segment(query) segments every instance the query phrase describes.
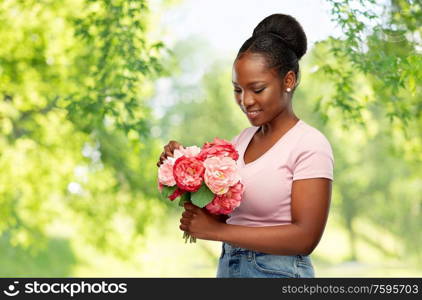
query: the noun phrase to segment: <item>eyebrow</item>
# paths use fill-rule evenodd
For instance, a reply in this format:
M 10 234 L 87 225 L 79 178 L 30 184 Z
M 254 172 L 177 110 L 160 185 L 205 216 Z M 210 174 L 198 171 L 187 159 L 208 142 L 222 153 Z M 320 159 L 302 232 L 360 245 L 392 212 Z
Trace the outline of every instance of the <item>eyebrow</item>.
M 265 83 L 265 81 L 254 81 L 247 84 L 247 86 L 248 86 L 258 83 Z M 232 83 L 237 85 L 239 84 L 233 81 L 232 82 Z

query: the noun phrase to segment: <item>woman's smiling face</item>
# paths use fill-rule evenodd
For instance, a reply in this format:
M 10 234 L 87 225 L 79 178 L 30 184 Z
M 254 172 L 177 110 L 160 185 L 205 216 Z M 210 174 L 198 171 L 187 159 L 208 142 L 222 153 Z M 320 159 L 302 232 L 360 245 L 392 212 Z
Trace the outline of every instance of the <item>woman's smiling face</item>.
M 259 126 L 270 122 L 284 111 L 290 104 L 290 97 L 285 96 L 285 87 L 282 81 L 276 72 L 267 68 L 267 64 L 264 56 L 258 53 L 252 53 L 246 52 L 235 61 L 233 66 L 232 79 L 236 101 L 246 115 L 253 126 Z

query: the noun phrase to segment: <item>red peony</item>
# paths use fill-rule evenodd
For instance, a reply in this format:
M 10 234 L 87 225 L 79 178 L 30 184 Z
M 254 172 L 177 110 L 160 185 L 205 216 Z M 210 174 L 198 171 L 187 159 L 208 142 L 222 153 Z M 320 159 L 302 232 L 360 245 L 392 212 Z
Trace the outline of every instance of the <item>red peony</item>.
M 244 186 L 240 181 L 234 185 L 229 188 L 228 192 L 222 195 L 216 195 L 212 201 L 206 207 L 208 211 L 213 214 L 225 214 L 225 215 L 229 214 L 236 208 L 240 205 L 242 198 L 242 194 L 244 191 Z
M 172 201 L 176 198 L 182 195 L 185 191 L 181 190 L 180 188 L 176 188 L 176 189 L 172 194 L 167 197 Z
M 192 157 L 180 156 L 175 162 L 173 168 L 173 172 L 176 184 L 180 189 L 190 192 L 196 192 L 201 186 L 203 181 L 203 177 L 205 170 L 205 168 L 202 161 L 201 161 L 196 158 Z
M 223 139 L 215 138 L 214 139 L 213 143 L 205 142 L 200 153 L 197 157 L 198 159 L 203 160 L 207 159 L 210 156 L 218 156 L 223 157 L 225 156 L 230 157 L 235 160 L 239 159 L 239 155 L 237 151 L 231 143 Z

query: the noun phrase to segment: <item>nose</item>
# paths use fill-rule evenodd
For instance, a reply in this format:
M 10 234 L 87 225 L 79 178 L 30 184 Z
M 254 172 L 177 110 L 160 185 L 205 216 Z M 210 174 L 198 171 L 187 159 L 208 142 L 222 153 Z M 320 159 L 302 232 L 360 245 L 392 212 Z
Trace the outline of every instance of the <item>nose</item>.
M 241 105 L 243 110 L 246 110 L 246 108 L 251 106 L 254 105 L 255 101 L 252 94 L 245 92 L 244 91 L 241 95 Z

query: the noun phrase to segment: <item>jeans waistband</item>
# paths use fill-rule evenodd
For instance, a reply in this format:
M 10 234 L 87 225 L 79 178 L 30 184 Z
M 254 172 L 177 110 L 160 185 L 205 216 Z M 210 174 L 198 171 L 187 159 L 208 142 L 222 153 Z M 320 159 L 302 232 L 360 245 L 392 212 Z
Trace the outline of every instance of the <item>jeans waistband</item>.
M 231 255 L 236 254 L 246 254 L 250 255 L 254 252 L 259 254 L 260 252 L 240 247 L 238 247 L 229 243 L 223 242 L 222 247 L 222 252 L 223 256 L 226 252 L 227 253 Z M 283 255 L 285 256 L 298 257 L 302 262 L 306 262 L 310 264 L 311 264 L 310 257 L 305 255 Z
M 223 248 L 222 246 L 224 253 L 234 254 L 237 253 L 242 253 L 242 252 L 246 253 L 248 252 L 252 252 L 252 250 L 244 248 L 238 247 L 229 243 L 223 242 Z

